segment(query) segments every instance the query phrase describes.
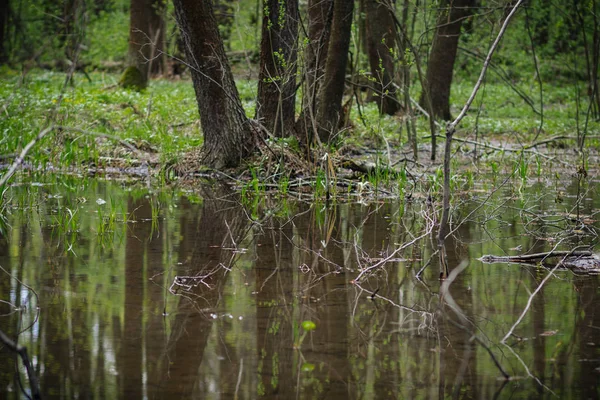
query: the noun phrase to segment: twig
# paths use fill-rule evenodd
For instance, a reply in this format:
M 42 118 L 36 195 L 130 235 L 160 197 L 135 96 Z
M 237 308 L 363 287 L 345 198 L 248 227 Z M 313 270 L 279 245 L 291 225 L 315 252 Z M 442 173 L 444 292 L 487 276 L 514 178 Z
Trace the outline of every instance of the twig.
M 238 396 L 239 390 L 243 375 L 243 358 L 241 358 L 240 361 L 240 365 L 236 387 L 234 397 L 234 399 L 238 399 Z
M 485 60 L 479 77 L 468 100 L 459 114 L 454 121 L 449 124 L 449 125 L 453 131 L 456 127 L 465 116 L 471 105 L 483 81 L 492 57 L 499 43 L 505 32 L 512 17 L 516 12 L 523 0 L 519 0 L 514 6 L 513 8 L 506 18 L 494 42 L 491 47 Z
M 444 175 L 443 198 L 443 209 L 438 236 L 438 246 L 441 246 L 446 237 L 446 233 L 448 229 L 449 214 L 450 208 L 450 164 L 452 140 L 456 127 L 466 115 L 466 114 L 474 100 L 477 93 L 482 84 L 492 57 L 499 43 L 505 32 L 512 17 L 516 12 L 519 6 L 522 4 L 523 0 L 518 0 L 511 11 L 506 18 L 498 34 L 491 47 L 485 60 L 479 77 L 468 100 L 455 120 L 448 124 L 446 128 L 446 140 L 444 154 L 444 161 L 443 165 Z
M 520 323 L 530 308 L 532 303 L 533 299 L 536 295 L 541 289 L 551 276 L 553 276 L 555 271 L 560 267 L 562 263 L 560 261 L 546 276 L 540 283 L 533 293 L 530 296 L 524 309 L 517 320 L 506 334 L 499 343 L 505 344 L 506 340 L 511 336 L 516 328 Z M 566 257 L 566 254 L 563 258 L 563 262 Z M 560 241 L 555 247 L 559 245 Z
M 12 164 L 8 171 L 4 174 L 0 180 L 0 187 L 4 186 L 23 162 L 25 157 L 32 147 L 55 128 L 51 125 L 38 133 L 38 135 L 25 146 L 19 155 Z
M 558 140 L 577 140 L 579 139 L 575 136 L 563 135 L 557 135 L 559 136 L 554 136 L 531 144 L 523 147 L 525 149 L 529 149 L 546 144 L 551 143 Z M 594 139 L 600 138 L 600 135 L 587 135 L 586 138 L 596 138 Z
M 529 20 L 530 20 L 527 6 L 525 8 L 525 13 L 526 17 L 525 19 L 526 29 L 530 40 L 532 53 L 532 57 L 534 64 L 539 88 L 540 104 L 540 123 L 534 139 L 535 142 L 542 131 L 544 123 L 544 110 L 543 87 L 542 80 L 535 49 L 535 45 Z
M 142 151 L 137 148 L 126 141 L 113 135 L 98 132 L 90 131 L 75 127 L 64 126 L 56 126 L 55 129 L 59 130 L 70 131 L 92 136 L 102 137 L 117 141 L 125 147 L 136 153 L 141 153 Z
M 378 262 L 368 267 L 363 269 L 360 273 L 352 282 L 354 284 L 361 281 L 359 280 L 367 273 L 371 271 L 384 265 L 394 259 L 397 254 L 404 249 L 416 243 L 423 238 L 430 234 L 433 228 L 433 224 L 428 221 L 428 226 L 426 232 L 410 241 L 404 244 L 396 249 L 388 256 L 384 258 Z M 426 214 L 423 215 L 427 218 Z
M 551 393 L 556 397 L 558 397 L 557 394 L 544 384 L 540 381 L 540 379 L 531 373 L 527 365 L 522 359 L 514 350 L 513 348 L 504 343 L 504 344 L 507 348 L 518 360 L 521 364 L 525 370 L 528 376 L 532 378 L 542 387 L 547 390 Z
M 430 319 L 433 319 L 433 313 L 425 310 L 421 310 L 414 307 L 411 307 L 396 303 L 391 299 L 376 293 L 376 291 L 372 291 L 363 287 L 362 287 L 360 283 L 356 282 L 355 285 L 362 291 L 366 292 L 372 300 L 379 299 L 389 303 L 393 306 L 400 309 L 408 311 L 412 313 L 417 313 L 427 317 Z
M 485 205 L 490 198 L 497 192 L 512 178 L 513 174 L 509 175 L 500 185 L 490 192 L 488 196 L 476 207 L 459 223 L 448 233 L 444 239 L 452 234 L 458 230 L 461 225 L 465 222 L 474 214 Z

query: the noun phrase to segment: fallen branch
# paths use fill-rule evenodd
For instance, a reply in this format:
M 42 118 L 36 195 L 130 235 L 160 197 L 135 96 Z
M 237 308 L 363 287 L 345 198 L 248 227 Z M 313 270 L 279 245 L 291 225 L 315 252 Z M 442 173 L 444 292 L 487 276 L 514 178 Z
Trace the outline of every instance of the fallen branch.
M 574 136 L 564 135 L 557 135 L 559 136 L 554 136 L 534 143 L 523 147 L 525 150 L 533 148 L 539 146 L 547 144 L 552 143 L 559 140 L 578 140 L 578 137 Z M 586 138 L 593 138 L 595 139 L 600 138 L 600 135 L 587 135 Z
M 548 252 L 510 256 L 503 256 L 485 255 L 478 259 L 485 263 L 498 263 L 502 262 L 525 263 L 535 262 L 551 258 L 561 257 L 563 258 L 571 256 L 576 257 L 589 257 L 594 254 L 590 251 L 552 251 Z
M 142 150 L 137 148 L 126 141 L 113 135 L 97 132 L 85 130 L 80 128 L 64 126 L 56 126 L 55 128 L 58 130 L 68 131 L 80 133 L 86 135 L 106 138 L 112 140 L 117 141 L 122 145 L 135 153 L 142 153 Z
M 43 130 L 38 133 L 38 135 L 25 146 L 19 155 L 12 164 L 8 171 L 4 174 L 0 180 L 0 187 L 4 186 L 23 162 L 25 157 L 32 147 L 44 137 L 54 129 L 54 126 L 49 126 Z

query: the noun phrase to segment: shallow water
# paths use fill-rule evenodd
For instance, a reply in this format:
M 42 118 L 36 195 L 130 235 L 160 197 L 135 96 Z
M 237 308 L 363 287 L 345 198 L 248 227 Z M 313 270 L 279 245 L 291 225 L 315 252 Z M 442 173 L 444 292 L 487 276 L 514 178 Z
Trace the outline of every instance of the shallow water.
M 39 377 L 42 392 L 46 398 L 149 398 L 250 399 L 261 398 L 378 399 L 439 398 L 600 398 L 600 282 L 598 277 L 557 270 L 534 296 L 529 309 L 504 346 L 500 342 L 526 308 L 530 295 L 548 274 L 546 269 L 513 264 L 483 264 L 476 259 L 484 254 L 510 254 L 571 248 L 580 244 L 596 244 L 595 222 L 581 227 L 566 220 L 565 213 L 573 211 L 575 184 L 565 184 L 563 200 L 548 183 L 530 183 L 524 195 L 511 186 L 481 206 L 492 187 L 478 187 L 468 202 L 459 195 L 455 221 L 468 217 L 445 246 L 450 270 L 464 268 L 446 288 L 439 285 L 439 260 L 428 229 L 436 214 L 425 200 L 387 200 L 369 204 L 311 204 L 263 200 L 259 209 L 242 208 L 237 197 L 214 188 L 187 195 L 166 190 L 155 192 L 128 184 L 63 177 L 47 185 L 24 184 L 10 189 L 9 231 L 0 240 L 0 291 L 0 328 L 27 348 Z M 24 367 L 16 375 L 11 353 L 5 347 L 0 353 L 0 398 L 22 398 L 17 376 L 28 389 Z M 590 191 L 581 203 L 580 215 L 593 215 L 600 203 Z M 316 328 L 307 332 L 302 325 L 311 320 Z M 426 264 L 421 280 L 415 275 Z M 501 369 L 512 377 L 505 382 Z

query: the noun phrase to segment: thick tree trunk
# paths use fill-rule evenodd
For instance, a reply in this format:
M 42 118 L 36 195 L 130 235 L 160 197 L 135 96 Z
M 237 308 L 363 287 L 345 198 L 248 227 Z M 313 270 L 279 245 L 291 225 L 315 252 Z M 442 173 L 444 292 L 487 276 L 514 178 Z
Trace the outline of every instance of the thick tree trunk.
M 130 7 L 130 23 L 128 57 L 128 67 L 134 67 L 139 71 L 143 84 L 142 86 L 146 86 L 150 74 L 159 74 L 164 72 L 165 64 L 165 57 L 163 53 L 165 49 L 165 21 L 164 17 L 166 9 L 166 5 L 164 0 L 131 0 Z
M 334 3 L 332 27 L 328 46 L 323 83 L 319 93 L 319 99 L 317 117 L 319 139 L 323 142 L 328 142 L 337 132 L 339 122 L 341 118 L 342 108 L 342 100 L 345 81 L 345 77 L 350 41 L 353 13 L 354 1 L 340 0 L 335 0 Z
M 309 146 L 312 142 L 313 138 L 317 133 L 316 115 L 317 111 L 317 103 L 320 84 L 323 78 L 331 27 L 331 21 L 333 14 L 333 0 L 309 0 L 308 5 L 308 43 L 304 53 L 304 66 L 303 75 L 305 84 L 303 91 L 302 110 L 296 125 L 296 132 L 301 142 Z
M 270 132 L 277 136 L 286 136 L 292 128 L 295 120 L 296 71 L 297 67 L 298 17 L 298 0 L 264 0 L 264 14 L 262 28 L 261 51 L 261 64 L 259 78 L 256 117 Z
M 173 0 L 177 20 L 185 46 L 186 54 L 190 68 L 198 105 L 204 138 L 203 155 L 205 165 L 214 168 L 233 167 L 239 165 L 240 161 L 251 152 L 250 141 L 252 131 L 248 120 L 245 115 L 218 30 L 217 24 L 212 11 L 212 1 L 208 0 L 199 1 L 193 0 Z
M 362 0 L 364 10 L 366 18 L 365 24 L 366 32 L 366 44 L 371 71 L 374 81 L 375 90 L 377 95 L 377 101 L 380 112 L 391 115 L 400 110 L 401 106 L 396 96 L 396 88 L 394 84 L 394 60 L 393 53 L 396 49 L 396 38 L 397 34 L 394 20 L 391 14 L 394 10 L 393 5 L 389 0 Z
M 429 58 L 424 89 L 420 101 L 421 106 L 432 113 L 434 117 L 446 120 L 451 120 L 450 107 L 450 92 L 454 66 L 462 24 L 465 18 L 471 14 L 471 7 L 473 0 L 443 0 Z M 426 95 L 430 95 L 431 105 L 431 111 L 427 99 Z

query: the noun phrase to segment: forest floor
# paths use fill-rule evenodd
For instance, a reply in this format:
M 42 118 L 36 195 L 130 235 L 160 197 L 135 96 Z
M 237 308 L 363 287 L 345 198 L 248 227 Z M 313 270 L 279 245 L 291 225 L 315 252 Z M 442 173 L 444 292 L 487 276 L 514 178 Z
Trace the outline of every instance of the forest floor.
M 426 117 L 416 115 L 413 120 L 417 134 L 416 153 L 406 134 L 407 116 L 380 116 L 374 103 L 365 103 L 352 107 L 349 126 L 344 131 L 340 146 L 316 149 L 307 158 L 292 140 L 271 138 L 265 140 L 259 152 L 238 170 L 215 172 L 201 168 L 199 154 L 202 138 L 193 88 L 189 79 L 153 80 L 148 89 L 140 93 L 117 87 L 118 75 L 101 72 L 75 75 L 72 84 L 65 86 L 65 73 L 34 70 L 25 75 L 4 68 L 0 73 L 1 148 L 0 165 L 6 169 L 23 148 L 51 123 L 56 127 L 29 152 L 24 164 L 37 168 L 68 171 L 83 174 L 138 179 L 156 177 L 164 182 L 174 179 L 185 182 L 208 177 L 223 179 L 244 190 L 288 192 L 293 186 L 316 196 L 331 195 L 325 187 L 338 186 L 336 193 L 369 192 L 399 196 L 407 184 L 421 188 L 421 192 L 437 192 L 441 186 L 444 136 L 438 133 L 435 161 L 431 160 L 431 136 Z M 456 185 L 469 184 L 483 176 L 514 175 L 523 178 L 595 172 L 599 164 L 600 122 L 591 120 L 579 107 L 585 107 L 570 90 L 547 86 L 543 109 L 529 99 L 519 98 L 506 84 L 490 82 L 476 99 L 474 108 L 463 121 L 454 138 L 452 165 Z M 239 79 L 237 83 L 241 99 L 249 117 L 254 116 L 256 81 Z M 470 93 L 471 83 L 459 80 L 453 88 L 452 104 L 461 105 Z M 578 140 L 583 140 L 583 146 L 577 146 Z

